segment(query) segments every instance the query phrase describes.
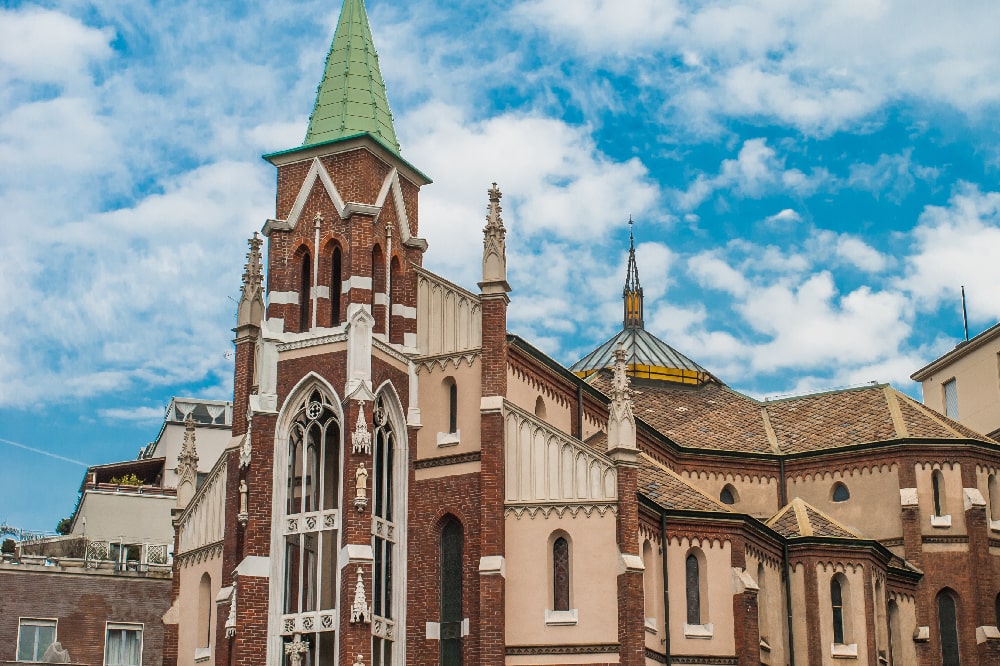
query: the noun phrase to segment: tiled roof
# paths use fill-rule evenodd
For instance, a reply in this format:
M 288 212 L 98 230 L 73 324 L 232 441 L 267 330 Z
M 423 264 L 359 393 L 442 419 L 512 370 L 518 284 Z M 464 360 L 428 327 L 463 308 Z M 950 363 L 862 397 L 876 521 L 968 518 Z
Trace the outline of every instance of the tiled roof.
M 833 538 L 858 539 L 863 538 L 824 513 L 809 504 L 800 498 L 796 497 L 765 523 L 780 534 L 787 538 L 815 536 Z
M 685 481 L 675 473 L 644 454 L 639 455 L 638 489 L 641 494 L 668 510 L 683 510 L 712 511 L 724 513 L 731 513 L 730 509 Z
M 798 453 L 906 438 L 954 439 L 972 439 L 994 443 L 990 439 L 937 413 L 887 385 L 877 385 L 761 402 L 714 382 L 698 386 L 685 386 L 665 382 L 632 380 L 634 415 L 680 446 L 703 449 L 760 453 Z M 610 390 L 611 373 L 604 371 L 591 376 L 587 381 L 595 388 L 606 393 Z

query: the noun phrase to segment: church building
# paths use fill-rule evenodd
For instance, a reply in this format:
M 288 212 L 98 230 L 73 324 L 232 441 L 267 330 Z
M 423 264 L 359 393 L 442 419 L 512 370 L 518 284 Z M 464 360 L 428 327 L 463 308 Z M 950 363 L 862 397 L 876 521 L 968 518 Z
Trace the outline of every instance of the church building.
M 431 181 L 400 152 L 363 0 L 345 0 L 303 145 L 265 156 L 277 172 L 275 213 L 250 240 L 236 325 L 232 439 L 222 457 L 193 493 L 177 496 L 172 609 L 166 614 L 164 666 L 322 666 L 597 664 L 827 665 L 1000 664 L 1000 496 L 1000 445 L 884 384 L 765 402 L 743 395 L 644 328 L 642 289 L 634 249 L 630 247 L 621 331 L 569 369 L 505 328 L 510 298 L 500 188 L 486 189 L 479 291 L 467 290 L 422 267 L 429 244 L 420 237 L 419 194 Z

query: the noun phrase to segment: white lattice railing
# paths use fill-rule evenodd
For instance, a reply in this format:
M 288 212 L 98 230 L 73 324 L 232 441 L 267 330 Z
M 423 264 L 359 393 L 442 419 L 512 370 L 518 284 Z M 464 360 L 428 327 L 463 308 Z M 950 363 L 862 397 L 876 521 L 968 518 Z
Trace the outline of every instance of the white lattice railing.
M 395 524 L 378 517 L 373 517 L 371 531 L 372 535 L 393 543 L 396 543 L 396 529 Z
M 323 511 L 295 514 L 286 516 L 285 521 L 285 534 L 293 534 L 332 530 L 337 530 L 339 527 L 339 511 L 335 509 Z
M 291 635 L 299 633 L 327 632 L 336 630 L 337 613 L 336 609 L 326 609 L 318 611 L 293 614 L 283 614 L 282 619 L 282 635 Z

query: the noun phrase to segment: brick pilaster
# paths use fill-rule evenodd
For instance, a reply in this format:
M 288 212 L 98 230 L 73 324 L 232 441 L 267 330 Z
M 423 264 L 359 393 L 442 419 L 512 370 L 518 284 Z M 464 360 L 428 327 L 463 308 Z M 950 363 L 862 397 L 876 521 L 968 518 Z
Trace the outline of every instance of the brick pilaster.
M 638 469 L 633 457 L 626 454 L 619 457 L 614 455 L 619 496 L 616 529 L 618 548 L 626 565 L 618 576 L 618 617 L 619 663 L 628 666 L 645 666 L 645 636 L 643 571 L 629 569 L 628 558 L 635 558 L 635 562 L 642 562 L 639 554 L 638 509 L 637 485 L 638 481 Z
M 823 645 L 821 639 L 821 627 L 818 588 L 818 577 L 816 569 L 816 561 L 812 558 L 805 558 L 801 561 L 804 567 L 804 587 L 807 636 L 795 637 L 799 640 L 805 640 L 808 645 L 808 664 L 823 664 Z M 829 651 L 829 645 L 825 648 Z

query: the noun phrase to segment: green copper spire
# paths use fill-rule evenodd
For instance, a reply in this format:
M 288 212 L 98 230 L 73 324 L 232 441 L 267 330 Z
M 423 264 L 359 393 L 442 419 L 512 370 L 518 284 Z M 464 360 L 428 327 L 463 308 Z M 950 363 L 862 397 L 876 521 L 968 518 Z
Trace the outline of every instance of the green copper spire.
M 360 134 L 367 133 L 398 155 L 399 147 L 363 0 L 344 0 L 340 18 L 326 62 L 324 75 L 317 91 L 317 97 L 303 146 L 317 144 Z

